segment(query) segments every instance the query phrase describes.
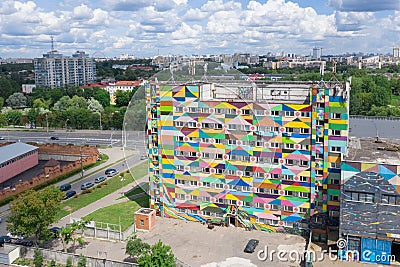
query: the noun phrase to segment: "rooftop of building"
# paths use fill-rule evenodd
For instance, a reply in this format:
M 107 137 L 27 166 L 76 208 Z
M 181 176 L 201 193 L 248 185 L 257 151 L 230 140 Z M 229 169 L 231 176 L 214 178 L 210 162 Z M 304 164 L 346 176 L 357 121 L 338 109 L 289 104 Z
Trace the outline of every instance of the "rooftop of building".
M 34 146 L 21 142 L 17 142 L 12 144 L 0 147 L 0 163 L 2 163 L 26 153 L 33 151 L 38 149 L 38 147 Z
M 400 165 L 400 139 L 377 138 L 363 137 L 361 138 L 352 136 L 349 138 L 348 149 L 348 153 L 344 157 L 344 161 L 357 161 L 371 163 L 375 163 L 396 165 Z

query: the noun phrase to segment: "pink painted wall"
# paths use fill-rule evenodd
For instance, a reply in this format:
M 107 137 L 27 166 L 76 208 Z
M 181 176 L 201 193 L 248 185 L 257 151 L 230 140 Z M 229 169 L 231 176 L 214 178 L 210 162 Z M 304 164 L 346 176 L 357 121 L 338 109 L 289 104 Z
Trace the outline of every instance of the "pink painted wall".
M 0 183 L 1 183 L 25 171 L 37 165 L 38 165 L 38 152 L 36 151 L 37 152 L 32 155 L 30 155 L 17 161 L 6 166 L 2 168 L 0 168 Z

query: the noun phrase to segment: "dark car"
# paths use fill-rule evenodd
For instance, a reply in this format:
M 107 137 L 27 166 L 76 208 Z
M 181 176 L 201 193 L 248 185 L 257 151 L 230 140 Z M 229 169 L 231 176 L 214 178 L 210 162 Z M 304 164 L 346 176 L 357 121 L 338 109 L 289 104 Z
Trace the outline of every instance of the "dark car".
M 85 190 L 90 188 L 94 186 L 95 185 L 91 182 L 86 182 L 81 185 L 81 190 Z
M 1 136 L 0 135 L 0 140 L 5 140 L 5 138 Z
M 95 178 L 94 182 L 96 183 L 100 183 L 106 180 L 106 177 L 102 176 Z
M 10 243 L 11 242 L 11 238 L 8 236 L 0 236 L 0 244 L 1 242 L 4 243 Z
M 59 137 L 55 136 L 51 136 L 50 139 L 53 140 L 59 140 Z
M 49 229 L 49 230 L 53 236 L 54 237 L 59 237 L 61 230 L 61 228 L 59 227 L 53 227 Z
M 67 190 L 71 189 L 71 184 L 64 184 L 60 186 L 60 191 L 69 191 Z
M 254 239 L 250 239 L 247 244 L 244 250 L 244 252 L 249 253 L 253 253 L 255 249 L 258 245 L 259 244 L 259 240 Z
M 105 175 L 109 176 L 110 177 L 114 176 L 114 175 L 118 174 L 118 171 L 115 169 L 108 169 L 105 171 Z
M 26 239 L 18 239 L 13 243 L 17 245 L 28 246 L 33 246 L 33 244 L 34 244 L 32 240 Z
M 76 191 L 72 190 L 68 190 L 70 191 L 67 191 L 65 197 L 63 199 L 65 200 L 70 198 L 74 196 L 75 194 L 76 196 Z

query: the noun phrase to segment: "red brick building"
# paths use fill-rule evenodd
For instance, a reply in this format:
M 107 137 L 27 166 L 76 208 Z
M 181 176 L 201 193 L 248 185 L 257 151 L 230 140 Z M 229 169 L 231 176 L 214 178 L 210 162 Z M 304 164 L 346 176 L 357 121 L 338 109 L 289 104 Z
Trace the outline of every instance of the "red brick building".
M 38 165 L 38 147 L 27 144 L 21 142 L 17 142 L 6 146 L 0 147 L 0 184 L 7 180 L 37 165 Z

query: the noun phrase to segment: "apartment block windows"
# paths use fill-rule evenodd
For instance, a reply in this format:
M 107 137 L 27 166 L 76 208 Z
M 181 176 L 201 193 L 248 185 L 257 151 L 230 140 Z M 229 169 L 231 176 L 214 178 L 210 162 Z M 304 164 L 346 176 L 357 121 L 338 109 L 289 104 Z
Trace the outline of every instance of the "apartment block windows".
M 343 114 L 339 113 L 332 113 L 332 119 L 341 119 L 342 116 L 341 115 Z
M 288 117 L 294 117 L 295 114 L 294 111 L 285 111 L 285 116 Z
M 183 107 L 176 107 L 175 110 L 176 112 L 181 113 L 183 112 Z
M 280 116 L 280 111 L 274 110 L 271 111 L 271 116 Z
M 332 135 L 335 136 L 341 136 L 341 131 L 339 130 L 332 130 Z
M 341 147 L 337 146 L 332 146 L 331 148 L 331 152 L 341 152 Z

